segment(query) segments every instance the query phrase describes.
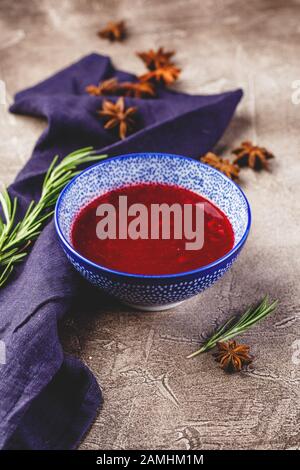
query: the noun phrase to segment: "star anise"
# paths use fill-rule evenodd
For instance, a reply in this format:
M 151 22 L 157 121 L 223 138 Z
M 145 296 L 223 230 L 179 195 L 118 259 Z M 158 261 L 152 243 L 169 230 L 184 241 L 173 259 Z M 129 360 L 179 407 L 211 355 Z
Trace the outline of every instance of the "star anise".
M 154 70 L 148 72 L 140 77 L 141 82 L 153 81 L 157 83 L 162 83 L 166 85 L 170 85 L 171 84 L 178 79 L 178 77 L 181 71 L 181 69 L 172 64 L 166 64 Z
M 102 38 L 107 39 L 111 41 L 121 41 L 125 38 L 126 34 L 125 22 L 123 21 L 119 21 L 121 22 L 109 22 L 104 29 L 100 30 L 97 34 Z
M 240 147 L 239 147 L 231 152 L 236 155 L 234 162 L 240 166 L 248 166 L 253 169 L 258 170 L 262 168 L 268 168 L 267 160 L 274 158 L 273 154 L 263 147 L 255 146 L 250 141 L 246 141 L 241 143 Z
M 157 51 L 150 49 L 149 51 L 145 52 L 137 52 L 137 56 L 145 63 L 146 67 L 150 70 L 154 70 L 163 66 L 171 63 L 170 60 L 173 55 L 174 55 L 174 51 L 164 51 L 164 47 L 160 47 Z
M 211 152 L 209 152 L 202 157 L 201 156 L 201 161 L 204 163 L 208 164 L 213 167 L 224 173 L 225 175 L 231 179 L 238 179 L 239 172 L 240 170 L 238 166 L 238 165 L 232 163 L 227 159 L 222 158 Z
M 107 122 L 104 126 L 105 129 L 112 129 L 118 126 L 119 130 L 119 135 L 121 139 L 125 139 L 127 133 L 133 129 L 135 125 L 135 121 L 134 116 L 137 112 L 137 107 L 129 107 L 126 109 L 125 105 L 125 101 L 123 97 L 120 97 L 115 103 L 105 99 L 102 105 L 102 110 L 98 111 L 99 115 L 106 119 Z
M 123 92 L 125 96 L 130 97 L 140 98 L 153 97 L 156 95 L 156 91 L 154 85 L 151 83 L 146 81 L 144 82 L 124 82 L 120 84 L 120 88 L 123 95 Z
M 220 363 L 221 366 L 225 371 L 230 372 L 240 371 L 246 365 L 250 364 L 254 360 L 253 356 L 249 354 L 250 347 L 246 345 L 238 344 L 233 340 L 226 342 L 221 342 L 217 343 L 218 352 L 213 355 L 216 361 Z
M 106 95 L 113 95 L 118 94 L 118 92 L 120 88 L 120 85 L 117 80 L 118 79 L 112 78 L 99 83 L 99 85 L 98 86 L 94 85 L 90 85 L 86 87 L 86 91 L 91 95 L 95 96 Z

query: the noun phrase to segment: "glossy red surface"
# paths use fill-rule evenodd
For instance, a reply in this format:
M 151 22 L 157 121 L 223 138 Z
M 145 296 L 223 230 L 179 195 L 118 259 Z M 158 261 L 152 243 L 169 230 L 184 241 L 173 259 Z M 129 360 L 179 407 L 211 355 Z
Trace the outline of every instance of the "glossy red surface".
M 72 243 L 75 249 L 85 257 L 96 263 L 111 269 L 130 273 L 151 275 L 170 274 L 193 270 L 206 265 L 220 258 L 230 251 L 234 243 L 234 235 L 232 227 L 228 219 L 222 211 L 212 203 L 200 195 L 180 187 L 161 184 L 139 184 L 123 187 L 107 193 L 94 200 L 82 209 L 74 220 L 72 231 Z M 128 207 L 133 204 L 142 203 L 147 207 L 149 215 L 148 220 L 149 236 L 151 227 L 150 210 L 151 205 L 166 203 L 170 205 L 177 203 L 183 209 L 183 204 L 193 204 L 194 230 L 196 225 L 195 212 L 196 203 L 204 203 L 204 243 L 202 249 L 192 250 L 186 249 L 187 238 L 175 239 L 173 234 L 174 220 L 171 216 L 170 239 L 162 239 L 160 234 L 160 239 L 119 239 L 119 196 L 127 196 Z M 97 207 L 102 204 L 111 204 L 115 207 L 117 219 L 116 228 L 116 239 L 99 240 L 96 231 L 97 224 L 103 217 L 96 215 Z M 136 217 L 128 216 L 128 224 Z M 184 233 L 183 221 L 182 217 L 182 228 Z

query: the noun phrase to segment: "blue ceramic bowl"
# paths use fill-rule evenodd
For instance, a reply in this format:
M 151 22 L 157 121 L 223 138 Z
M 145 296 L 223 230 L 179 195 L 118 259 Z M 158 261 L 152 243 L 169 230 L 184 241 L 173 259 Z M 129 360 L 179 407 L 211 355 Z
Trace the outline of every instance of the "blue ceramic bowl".
M 240 188 L 223 174 L 209 166 L 192 159 L 176 155 L 152 153 L 139 153 L 110 158 L 90 167 L 72 179 L 62 192 L 57 202 L 55 212 L 55 223 L 60 242 L 67 257 L 80 274 L 93 284 L 119 299 L 123 302 L 139 309 L 150 310 L 161 310 L 172 307 L 206 289 L 223 276 L 237 258 L 247 238 L 251 222 L 251 216 L 249 204 L 244 194 Z M 102 194 L 125 185 L 150 182 L 155 183 L 167 183 L 181 186 L 200 194 L 210 200 L 226 214 L 232 225 L 235 237 L 234 248 L 223 257 L 208 265 L 192 271 L 169 275 L 138 275 L 117 271 L 98 265 L 82 256 L 72 247 L 70 238 L 72 222 L 80 209 L 92 200 Z

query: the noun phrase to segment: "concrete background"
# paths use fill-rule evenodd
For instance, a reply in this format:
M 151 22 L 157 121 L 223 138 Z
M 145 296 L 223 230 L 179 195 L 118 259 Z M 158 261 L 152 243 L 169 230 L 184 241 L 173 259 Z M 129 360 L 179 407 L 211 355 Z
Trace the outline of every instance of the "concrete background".
M 172 311 L 157 313 L 138 313 L 105 299 L 79 306 L 61 327 L 65 350 L 82 358 L 98 378 L 104 392 L 104 404 L 96 421 L 81 445 L 81 449 L 290 449 L 299 448 L 299 377 L 300 363 L 299 303 L 300 249 L 299 237 L 300 195 L 299 121 L 300 107 L 292 102 L 293 82 L 300 79 L 300 1 L 272 0 L 175 0 L 171 1 L 153 0 L 112 0 L 98 1 L 42 0 L 20 1 L 0 0 L 0 79 L 6 83 L 8 105 L 16 91 L 32 85 L 91 51 L 109 54 L 118 68 L 141 74 L 143 67 L 134 52 L 162 45 L 177 51 L 177 60 L 183 71 L 176 88 L 193 93 L 214 93 L 242 86 L 245 96 L 231 125 L 217 148 L 225 154 L 244 139 L 252 139 L 276 153 L 270 172 L 256 173 L 246 170 L 242 173 L 242 185 L 251 203 L 253 214 L 252 233 L 238 261 L 226 276 L 213 287 Z M 233 376 L 226 375 L 218 368 L 210 354 L 189 361 L 185 357 L 193 351 L 204 334 L 231 314 L 241 312 L 250 304 L 260 299 L 266 293 L 281 301 L 277 313 L 243 336 L 240 341 L 249 344 L 256 357 L 255 368 Z M 10 115 L 2 104 L 0 115 L 0 178 L 2 183 L 9 184 L 31 153 L 34 144 L 46 123 L 36 119 Z M 98 38 L 96 32 L 110 19 L 125 19 L 130 31 L 129 39 L 123 44 L 111 44 Z

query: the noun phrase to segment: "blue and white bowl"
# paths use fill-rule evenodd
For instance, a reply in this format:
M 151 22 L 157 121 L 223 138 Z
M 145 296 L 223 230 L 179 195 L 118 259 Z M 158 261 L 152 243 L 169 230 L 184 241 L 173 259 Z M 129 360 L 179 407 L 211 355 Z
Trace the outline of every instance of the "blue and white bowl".
M 67 257 L 80 274 L 93 284 L 127 304 L 142 310 L 163 310 L 174 306 L 206 289 L 223 276 L 236 259 L 245 243 L 250 229 L 251 217 L 249 204 L 242 190 L 226 176 L 213 168 L 190 158 L 170 154 L 148 153 L 137 153 L 110 158 L 90 167 L 72 179 L 62 192 L 57 202 L 55 212 L 55 223 L 60 242 Z M 224 212 L 232 224 L 235 239 L 234 246 L 226 255 L 210 264 L 191 271 L 168 275 L 149 275 L 131 274 L 106 268 L 87 259 L 78 253 L 71 244 L 71 227 L 75 217 L 81 208 L 100 195 L 122 186 L 136 183 L 166 183 L 180 186 L 200 194 L 210 200 Z

